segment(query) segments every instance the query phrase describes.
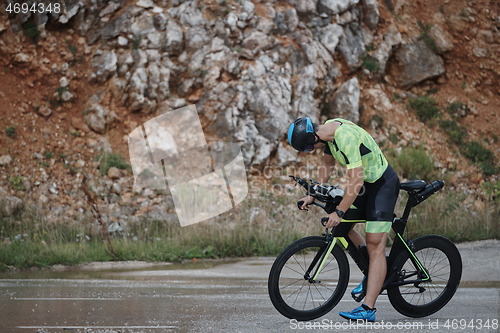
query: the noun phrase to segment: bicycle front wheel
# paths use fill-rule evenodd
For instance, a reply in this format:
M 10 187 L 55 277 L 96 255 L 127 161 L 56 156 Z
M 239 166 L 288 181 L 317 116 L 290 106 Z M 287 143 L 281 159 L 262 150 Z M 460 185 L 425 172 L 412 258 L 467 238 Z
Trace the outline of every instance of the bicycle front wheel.
M 324 237 L 314 236 L 301 239 L 288 246 L 276 259 L 269 274 L 268 289 L 271 300 L 275 308 L 286 317 L 302 321 L 311 320 L 323 316 L 336 306 L 343 296 L 347 287 L 349 276 L 349 267 L 346 255 L 337 244 L 330 253 L 324 266 L 314 281 L 313 276 L 322 260 L 313 260 L 320 257 L 327 249 L 328 244 Z
M 403 315 L 416 318 L 427 316 L 436 312 L 446 305 L 453 296 L 460 282 L 462 273 L 462 263 L 461 256 L 457 248 L 451 241 L 444 237 L 435 235 L 431 235 L 418 238 L 414 241 L 414 254 L 418 259 L 430 276 L 430 280 L 428 281 L 403 285 L 396 287 L 388 288 L 388 296 L 391 303 L 395 309 Z M 405 251 L 396 258 L 395 264 L 399 273 L 399 281 L 411 281 L 425 278 L 424 273 L 420 267 L 416 267 L 410 258 L 410 254 Z

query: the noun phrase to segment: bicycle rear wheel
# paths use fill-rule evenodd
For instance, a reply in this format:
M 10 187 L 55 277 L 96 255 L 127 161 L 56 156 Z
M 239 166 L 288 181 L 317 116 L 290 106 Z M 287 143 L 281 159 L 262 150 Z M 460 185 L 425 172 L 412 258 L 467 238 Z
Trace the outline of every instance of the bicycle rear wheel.
M 337 244 L 331 252 L 323 269 L 313 282 L 312 277 L 320 263 L 319 259 L 312 268 L 313 260 L 318 253 L 322 254 L 326 249 L 327 243 L 324 237 L 314 236 L 301 239 L 288 246 L 276 259 L 269 274 L 268 289 L 272 303 L 279 312 L 288 318 L 302 321 L 311 320 L 322 316 L 335 307 L 343 296 L 347 287 L 349 276 L 349 265 L 345 254 Z
M 427 316 L 436 312 L 446 305 L 453 296 L 460 282 L 462 271 L 462 263 L 461 256 L 457 248 L 451 241 L 444 237 L 435 235 L 431 235 L 418 238 L 414 241 L 414 253 L 420 262 L 430 275 L 431 280 L 429 281 L 392 287 L 388 289 L 388 296 L 391 303 L 395 309 L 403 315 L 416 318 Z M 400 276 L 399 281 L 408 281 L 422 279 L 425 277 L 421 269 L 415 266 L 410 258 L 410 254 L 405 251 L 396 258 L 395 264 Z

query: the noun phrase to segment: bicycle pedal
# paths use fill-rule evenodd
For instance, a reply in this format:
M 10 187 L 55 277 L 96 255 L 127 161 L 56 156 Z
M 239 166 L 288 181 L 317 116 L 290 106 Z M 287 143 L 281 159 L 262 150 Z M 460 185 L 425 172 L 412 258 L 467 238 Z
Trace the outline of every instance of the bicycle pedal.
M 357 294 L 351 293 L 352 298 L 357 302 L 358 302 L 358 303 L 362 301 L 366 295 L 366 292 L 364 291 L 359 294 Z

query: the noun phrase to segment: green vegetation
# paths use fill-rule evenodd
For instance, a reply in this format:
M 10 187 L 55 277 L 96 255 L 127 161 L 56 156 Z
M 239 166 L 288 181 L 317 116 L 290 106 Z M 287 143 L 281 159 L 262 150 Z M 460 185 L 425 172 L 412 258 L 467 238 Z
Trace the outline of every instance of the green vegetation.
M 482 185 L 483 190 L 485 191 L 490 200 L 491 200 L 497 203 L 500 203 L 500 180 L 496 181 L 496 182 L 492 180 L 493 181 L 485 182 Z
M 440 127 L 448 134 L 451 140 L 454 144 L 459 145 L 463 144 L 466 137 L 467 137 L 467 133 L 464 127 L 458 125 L 455 121 L 451 120 L 440 120 L 439 123 Z
M 465 9 L 463 9 L 460 14 L 460 16 L 464 17 L 465 18 L 469 17 L 469 12 Z
M 136 38 L 132 41 L 132 50 L 138 50 L 140 46 L 142 40 L 142 36 L 140 36 Z
M 66 87 L 59 87 L 54 91 L 58 93 L 59 98 L 61 98 L 63 93 L 69 89 Z
M 278 181 L 269 189 L 276 193 L 264 192 L 255 198 L 249 198 L 233 210 L 208 221 L 181 228 L 175 218 L 168 222 L 144 219 L 138 222 L 129 221 L 122 232 L 111 234 L 112 253 L 107 245 L 99 227 L 88 212 L 72 223 L 58 224 L 46 219 L 38 209 L 25 207 L 11 216 L 3 216 L 0 209 L 0 271 L 12 266 L 23 268 L 35 266 L 42 267 L 58 264 L 73 265 L 91 261 L 114 261 L 133 260 L 156 261 L 180 261 L 192 259 L 257 256 L 275 256 L 294 240 L 308 235 L 320 235 L 324 230 L 318 220 L 325 215 L 321 209 L 313 209 L 306 215 L 296 209 L 295 202 L 302 193 L 277 194 L 281 185 Z M 457 242 L 493 238 L 500 238 L 499 224 L 500 210 L 498 203 L 487 203 L 482 210 L 472 213 L 474 206 L 465 194 L 459 195 L 454 192 L 446 192 L 446 188 L 414 209 L 408 225 L 408 237 L 414 238 L 426 234 L 442 234 Z M 500 184 L 483 185 L 487 192 L 498 198 Z M 262 209 L 264 218 L 250 218 L 255 207 Z M 400 200 L 396 212 L 400 217 L 405 200 Z
M 374 121 L 375 122 L 377 127 L 379 128 L 383 126 L 384 120 L 382 116 L 376 114 L 372 116 L 372 121 Z
M 432 98 L 428 96 L 421 96 L 419 97 L 415 97 L 409 98 L 409 108 L 415 111 L 419 120 L 425 123 L 433 119 L 438 116 L 439 112 L 439 108 L 437 106 L 437 102 Z
M 102 153 L 102 154 L 98 156 L 99 163 L 99 167 L 101 175 L 106 175 L 108 172 L 109 168 L 114 167 L 131 171 L 131 168 L 129 164 L 122 158 L 120 154 L 114 153 Z
M 25 190 L 25 188 L 23 184 L 22 183 L 25 177 L 21 176 L 14 176 L 9 178 L 9 182 L 10 182 L 13 189 L 18 190 Z
M 457 117 L 459 112 L 463 112 L 463 116 L 467 115 L 467 114 L 469 111 L 468 107 L 464 104 L 460 102 L 454 102 L 450 104 L 450 105 L 447 109 L 449 113 L 453 116 Z
M 330 115 L 331 107 L 331 103 L 329 101 L 324 103 L 322 108 L 321 109 L 320 115 L 323 116 L 329 117 Z
M 446 188 L 423 203 L 412 210 L 412 216 L 408 224 L 408 237 L 413 238 L 427 234 L 438 234 L 449 238 L 455 242 L 469 241 L 495 238 L 500 239 L 500 225 L 498 222 L 500 218 L 500 207 L 498 203 L 490 202 L 485 203 L 485 208 L 477 210 L 475 209 L 467 194 L 458 194 L 455 192 L 447 192 Z M 400 203 L 398 212 L 402 212 L 403 208 Z
M 467 105 L 466 105 L 461 102 L 454 102 L 449 105 L 451 106 L 448 106 L 448 112 L 453 115 L 454 114 L 458 112 L 459 110 L 463 110 L 467 111 L 468 110 Z
M 497 165 L 496 157 L 492 151 L 484 147 L 481 143 L 475 141 L 471 141 L 473 142 L 463 144 L 461 147 L 461 152 L 464 156 L 472 161 L 478 165 L 486 176 L 494 175 L 500 171 Z
M 67 45 L 68 51 L 72 53 L 74 57 L 76 55 L 78 50 L 77 46 L 73 45 L 67 41 Z
M 54 154 L 52 153 L 53 152 L 48 151 L 44 152 L 44 154 L 45 158 L 50 159 L 54 157 Z
M 72 224 L 59 225 L 45 219 L 39 210 L 26 208 L 12 216 L 7 217 L 0 215 L 0 271 L 8 266 L 23 268 L 34 266 L 42 267 L 57 264 L 73 265 L 89 261 L 132 260 L 159 261 L 181 261 L 187 259 L 258 256 L 263 255 L 276 255 L 291 242 L 306 235 L 320 234 L 322 228 L 319 223 L 305 224 L 295 209 L 284 216 L 275 211 L 275 218 L 281 217 L 279 222 L 260 225 L 249 223 L 248 214 L 252 206 L 248 203 L 242 203 L 239 208 L 230 213 L 218 216 L 219 221 L 205 222 L 181 228 L 176 220 L 169 222 L 143 219 L 140 223 L 129 223 L 123 232 L 111 235 L 113 252 L 110 251 L 98 227 L 88 215 Z M 287 205 L 296 200 L 296 197 L 284 196 Z M 270 206 L 269 201 L 262 198 L 260 204 Z M 309 215 L 319 221 L 320 216 L 313 213 Z M 292 221 L 286 218 L 297 215 Z M 234 226 L 220 228 L 229 224 Z
M 430 90 L 429 88 L 428 95 L 433 95 L 438 93 L 439 91 L 439 89 L 437 88 L 431 88 Z
M 391 143 L 396 144 L 400 141 L 399 136 L 397 134 L 393 133 L 391 133 L 388 138 Z
M 437 47 L 435 42 L 428 34 L 429 30 L 432 28 L 432 24 L 428 23 L 429 24 L 425 24 L 421 21 L 418 21 L 418 24 L 422 31 L 422 33 L 420 37 L 420 39 L 424 41 L 427 46 L 435 53 L 437 54 L 438 52 Z
M 79 169 L 72 166 L 66 163 L 63 163 L 63 167 L 69 170 L 71 175 L 76 175 L 79 171 Z
M 364 54 L 363 54 L 361 58 L 362 62 L 362 67 L 366 68 L 368 71 L 373 72 L 377 71 L 379 69 L 380 65 L 379 60 L 376 58 L 371 56 L 366 53 Z
M 389 149 L 386 155 L 391 165 L 395 170 L 397 174 L 404 178 L 411 179 L 422 179 L 427 181 L 431 181 L 437 179 L 437 173 L 430 155 L 425 150 L 421 144 L 420 146 L 416 148 L 412 146 L 402 147 L 400 152 L 398 153 L 394 150 Z
M 5 130 L 6 135 L 11 138 L 15 138 L 16 136 L 16 126 L 12 125 L 11 126 L 7 126 Z
M 29 22 L 31 23 L 28 23 L 24 24 L 23 28 L 23 32 L 25 36 L 32 39 L 32 40 L 36 40 L 40 33 L 35 23 Z

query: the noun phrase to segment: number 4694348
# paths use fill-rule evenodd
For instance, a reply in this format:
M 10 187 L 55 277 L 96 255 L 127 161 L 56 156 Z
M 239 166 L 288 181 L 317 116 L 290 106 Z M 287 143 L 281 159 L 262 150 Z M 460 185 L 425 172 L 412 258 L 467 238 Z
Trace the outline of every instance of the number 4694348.
M 490 320 L 490 319 L 485 320 L 479 319 L 472 319 L 469 321 L 465 319 L 449 319 L 444 323 L 443 327 L 447 329 L 454 329 L 452 330 L 461 329 L 463 330 L 468 329 L 493 329 L 495 330 L 499 328 L 499 319 L 494 319 Z
M 41 3 L 36 3 L 36 2 L 31 5 L 27 3 L 16 3 L 8 2 L 6 9 L 7 14 L 17 14 L 21 13 L 25 14 L 30 13 L 36 14 L 34 13 L 60 13 L 61 9 L 61 3 L 51 3 L 47 4 Z

